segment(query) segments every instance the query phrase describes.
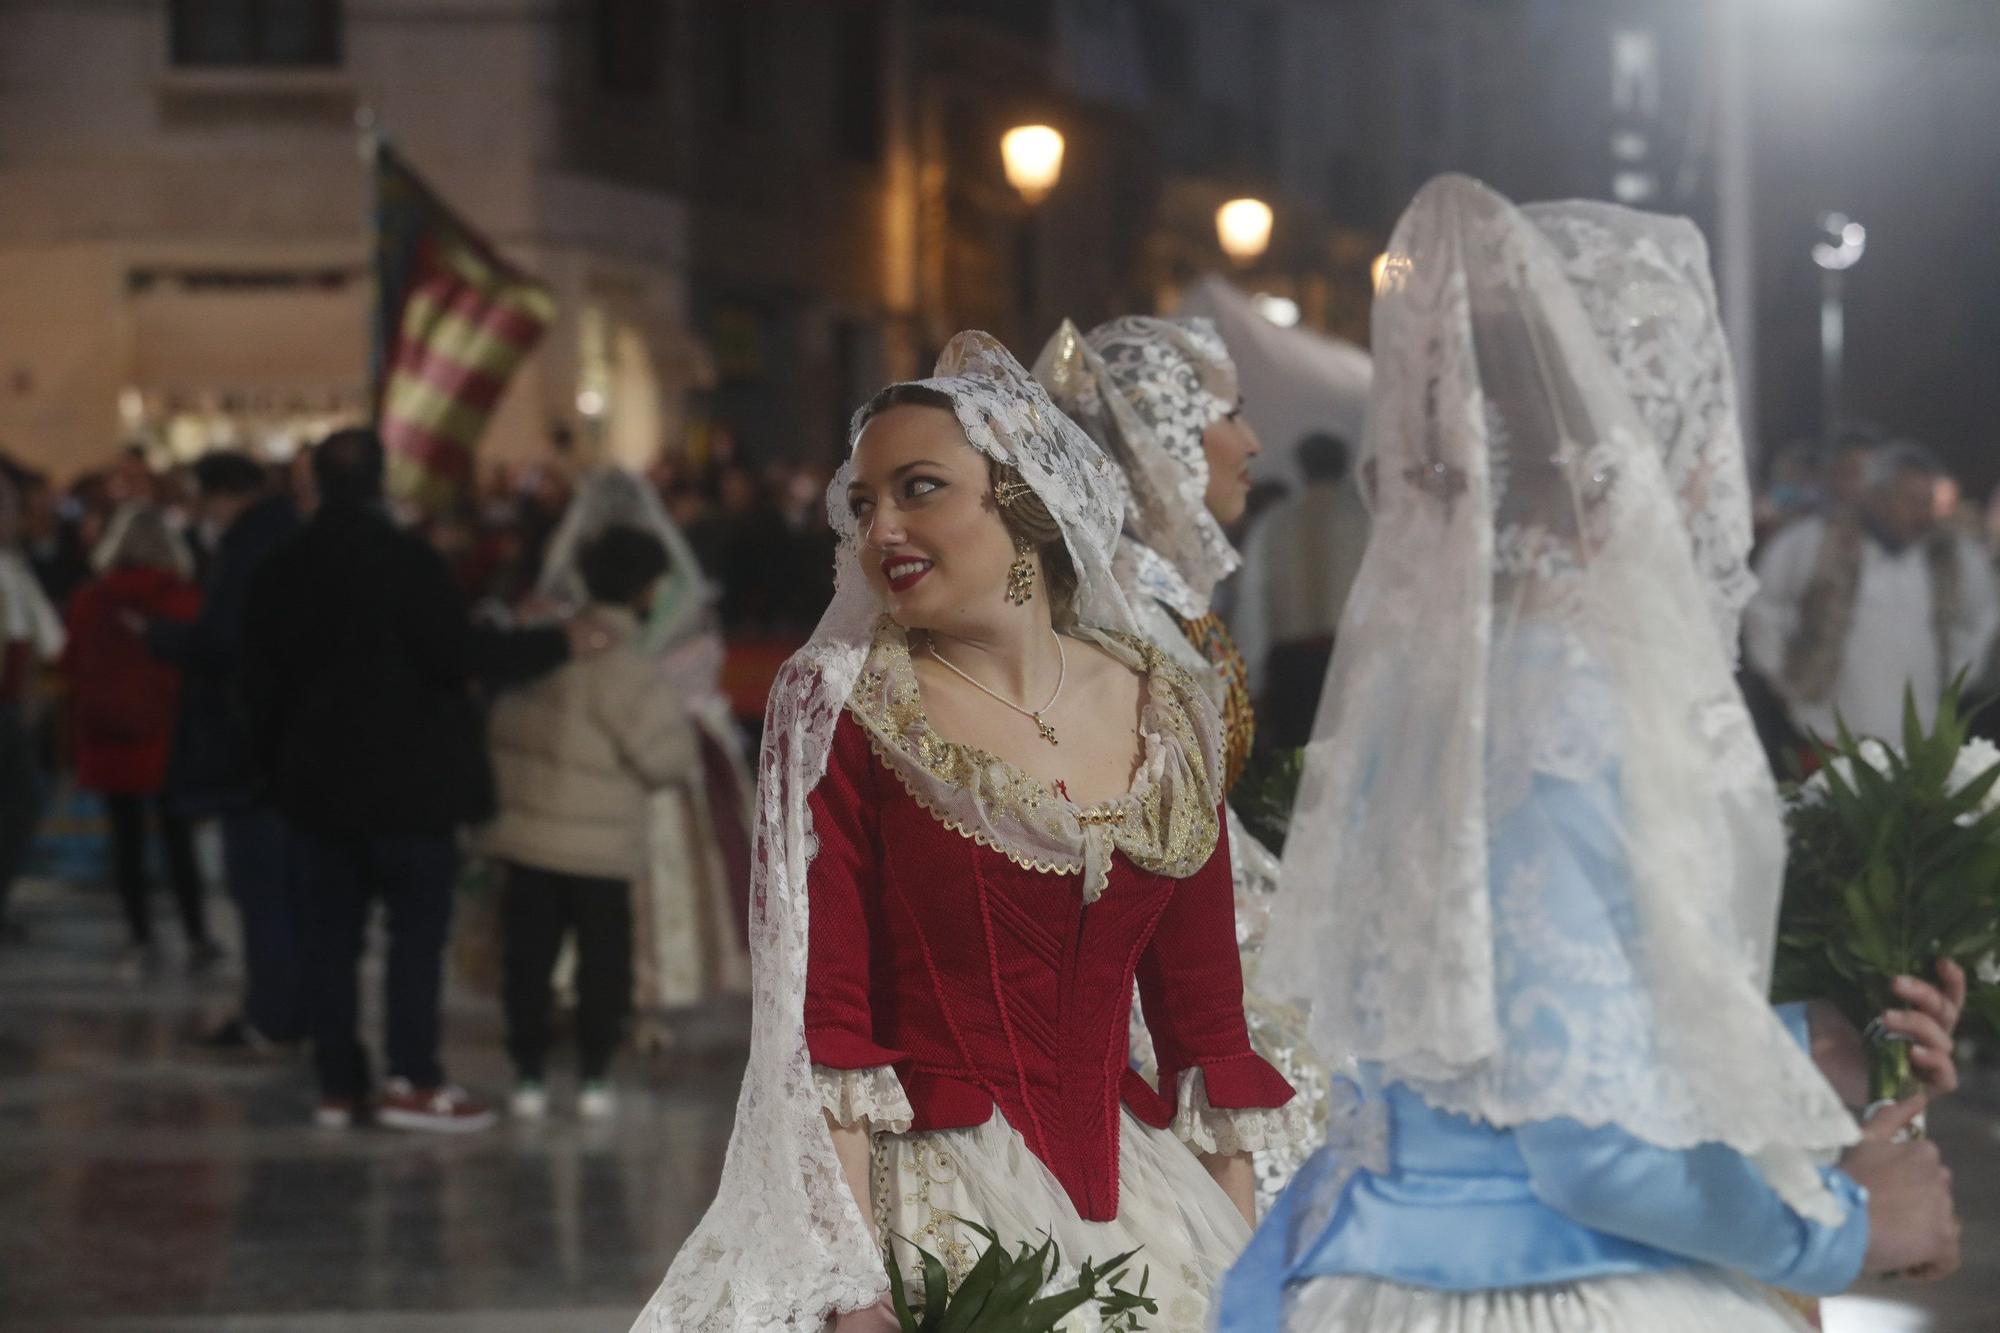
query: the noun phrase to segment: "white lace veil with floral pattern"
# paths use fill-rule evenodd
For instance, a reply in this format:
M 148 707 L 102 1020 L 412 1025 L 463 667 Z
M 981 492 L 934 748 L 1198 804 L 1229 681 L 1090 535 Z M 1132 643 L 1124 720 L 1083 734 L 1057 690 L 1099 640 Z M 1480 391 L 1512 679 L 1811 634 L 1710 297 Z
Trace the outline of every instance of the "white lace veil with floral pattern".
M 1117 465 L 1131 497 L 1124 524 L 1133 549 L 1120 556 L 1137 564 L 1127 585 L 1141 587 L 1187 620 L 1206 616 L 1214 587 L 1240 566 L 1240 556 L 1206 506 L 1209 467 L 1202 439 L 1208 426 L 1235 409 L 1239 397 L 1235 367 L 1211 320 L 1126 316 L 1099 325 L 1085 335 L 1066 319 L 1038 357 L 1034 371 L 1058 406 L 1082 426 Z
M 1737 391 L 1704 236 L 1691 220 L 1592 201 L 1564 201 L 1529 205 L 1521 209 L 1552 244 L 1576 295 L 1661 453 L 1667 480 L 1679 506 L 1720 637 L 1734 656 L 1740 639 L 1742 613 L 1757 588 L 1750 561 L 1754 542 L 1753 507 Z
M 1751 563 L 1754 540 L 1753 506 L 1734 372 L 1711 273 L 1707 241 L 1691 220 L 1592 201 L 1563 201 L 1529 205 L 1521 210 L 1547 237 L 1605 352 L 1646 424 L 1680 515 L 1718 634 L 1733 664 L 1738 660 L 1743 612 L 1758 586 Z M 1768 822 L 1768 762 L 1754 733 L 1732 728 L 1718 737 L 1715 788 L 1729 820 L 1749 827 L 1724 841 L 1739 877 L 1754 883 L 1783 882 L 1784 846 L 1752 831 Z M 1768 957 L 1775 951 L 1777 920 L 1754 895 L 1738 895 L 1740 929 L 1754 957 Z
M 852 462 L 837 473 L 828 491 L 829 513 L 841 538 L 834 599 L 807 645 L 788 662 L 770 694 L 760 758 L 751 893 L 753 1024 L 750 1054 L 717 1196 L 635 1324 L 635 1333 L 692 1333 L 817 1333 L 830 1312 L 866 1306 L 887 1291 L 887 1274 L 840 1169 L 824 1119 L 803 1029 L 808 929 L 807 872 L 816 847 L 806 798 L 825 774 L 833 733 L 870 649 L 882 608 L 862 575 L 846 496 Z M 966 332 L 951 339 L 926 385 L 949 396 L 969 444 L 987 457 L 1014 466 L 1058 521 L 1079 576 L 1078 618 L 1086 626 L 1130 634 L 1133 622 L 1109 567 L 1121 520 L 1120 495 L 1103 454 L 999 343 L 984 333 Z M 850 449 L 863 423 L 857 413 Z
M 658 536 L 667 549 L 671 567 L 656 594 L 647 621 L 646 642 L 655 650 L 669 649 L 703 627 L 704 613 L 718 595 L 701 570 L 695 553 L 646 478 L 618 467 L 596 469 L 584 479 L 548 543 L 536 592 L 574 611 L 589 602 L 578 559 L 583 544 L 611 526 L 630 526 Z
M 1720 1141 L 1757 1160 L 1771 1184 L 1800 1212 L 1829 1221 L 1841 1215 L 1810 1157 L 1854 1141 L 1855 1124 L 1769 1005 L 1770 933 L 1782 880 L 1783 842 L 1775 790 L 1760 762 L 1744 769 L 1751 729 L 1653 430 L 1574 290 L 1556 246 L 1519 210 L 1477 182 L 1447 175 L 1424 188 L 1398 226 L 1374 316 L 1376 366 L 1368 433 L 1377 522 L 1345 616 L 1291 826 L 1260 984 L 1311 1005 L 1311 1036 L 1323 1055 L 1358 1057 L 1439 1107 L 1505 1126 L 1565 1116 L 1673 1149 Z M 1544 863 L 1576 851 L 1573 838 L 1533 823 L 1561 805 L 1589 808 L 1595 870 L 1569 876 L 1564 900 L 1544 894 Z M 1508 882 L 1495 884 L 1496 847 L 1532 848 Z

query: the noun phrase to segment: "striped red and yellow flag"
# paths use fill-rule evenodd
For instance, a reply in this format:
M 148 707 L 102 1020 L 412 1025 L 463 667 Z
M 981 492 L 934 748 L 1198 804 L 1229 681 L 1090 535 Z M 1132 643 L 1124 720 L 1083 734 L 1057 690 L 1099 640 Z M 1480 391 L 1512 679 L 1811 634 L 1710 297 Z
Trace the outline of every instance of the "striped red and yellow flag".
M 375 147 L 376 305 L 372 374 L 377 426 L 388 454 L 390 493 L 429 509 L 460 495 L 471 480 L 475 447 L 513 372 L 537 343 L 555 314 L 550 290 L 499 257 L 490 244 L 463 222 L 386 143 Z

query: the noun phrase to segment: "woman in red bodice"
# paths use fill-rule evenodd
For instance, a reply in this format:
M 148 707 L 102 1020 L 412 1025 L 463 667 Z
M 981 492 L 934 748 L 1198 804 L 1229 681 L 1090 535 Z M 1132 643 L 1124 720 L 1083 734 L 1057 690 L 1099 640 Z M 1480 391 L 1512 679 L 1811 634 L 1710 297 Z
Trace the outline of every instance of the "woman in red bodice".
M 753 930 L 758 1029 L 719 1197 L 640 1320 L 639 1329 L 892 1329 L 881 1246 L 910 1274 L 920 1245 L 961 1278 L 985 1243 L 974 1222 L 1009 1248 L 1050 1235 L 1071 1267 L 1136 1248 L 1159 1311 L 1149 1329 L 1202 1329 L 1210 1288 L 1248 1237 L 1254 1185 L 1248 1156 L 1285 1122 L 1293 1089 L 1251 1049 L 1245 1028 L 1220 777 L 1220 725 L 1211 703 L 1186 673 L 1137 636 L 1109 566 L 1120 510 L 1102 455 L 995 342 L 966 333 L 948 347 L 935 379 L 888 388 L 857 415 L 853 456 L 829 495 L 845 534 L 841 589 L 813 641 L 789 666 L 773 694 L 762 763 Z M 1127 1068 L 1127 1017 L 1136 986 L 1160 1061 L 1156 1086 Z

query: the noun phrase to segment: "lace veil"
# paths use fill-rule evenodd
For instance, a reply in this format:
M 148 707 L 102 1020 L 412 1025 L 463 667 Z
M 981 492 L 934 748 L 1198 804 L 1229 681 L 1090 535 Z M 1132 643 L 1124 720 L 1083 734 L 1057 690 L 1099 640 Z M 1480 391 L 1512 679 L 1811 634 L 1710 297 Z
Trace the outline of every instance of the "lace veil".
M 751 898 L 753 1025 L 750 1055 L 716 1200 L 671 1264 L 662 1285 L 635 1324 L 635 1333 L 701 1330 L 705 1333 L 817 1332 L 830 1312 L 869 1305 L 887 1289 L 886 1273 L 832 1151 L 803 1031 L 808 925 L 807 871 L 815 849 L 807 797 L 824 775 L 834 729 L 866 661 L 882 609 L 860 571 L 854 522 L 844 502 L 852 461 L 838 471 L 828 491 L 829 514 L 841 538 L 835 597 L 807 645 L 786 664 L 769 698 L 760 759 Z M 1109 568 L 1121 521 L 1120 494 L 1104 455 L 999 343 L 984 333 L 966 332 L 951 339 L 926 385 L 948 395 L 971 447 L 1018 470 L 1058 521 L 1079 575 L 1078 619 L 1087 627 L 1130 634 L 1133 621 Z M 850 449 L 862 423 L 856 415 Z
M 1734 655 L 1739 642 L 1742 612 L 1757 588 L 1750 561 L 1754 540 L 1752 499 L 1734 374 L 1711 275 L 1707 242 L 1692 221 L 1590 200 L 1527 205 L 1522 210 L 1554 248 L 1573 289 L 1661 454 L 1667 482 L 1679 506 L 1720 637 Z
M 1673 1149 L 1720 1141 L 1756 1159 L 1775 1189 L 1804 1214 L 1835 1221 L 1841 1213 L 1809 1156 L 1855 1140 L 1853 1120 L 1768 1005 L 1768 976 L 1784 853 L 1777 801 L 1730 670 L 1709 580 L 1697 568 L 1656 432 L 1686 415 L 1646 409 L 1630 389 L 1641 373 L 1585 309 L 1625 295 L 1576 289 L 1625 281 L 1621 270 L 1586 276 L 1525 214 L 1475 181 L 1447 175 L 1423 189 L 1397 228 L 1374 314 L 1375 375 L 1368 432 L 1377 520 L 1341 629 L 1288 840 L 1260 984 L 1311 1004 L 1311 1038 L 1325 1055 L 1358 1057 L 1441 1107 L 1504 1126 L 1564 1116 Z M 1546 888 L 1585 838 L 1592 862 L 1571 868 L 1562 899 Z M 1560 826 L 1561 812 L 1588 806 L 1582 825 Z M 1686 294 L 1690 275 L 1655 277 Z
M 652 533 L 665 544 L 672 566 L 655 594 L 645 636 L 653 649 L 671 648 L 703 628 L 705 612 L 715 599 L 716 591 L 700 571 L 697 556 L 646 478 L 613 466 L 591 472 L 582 482 L 548 544 L 536 592 L 568 608 L 579 608 L 589 600 L 578 562 L 579 549 L 589 540 L 611 526 L 630 526 Z
M 1127 316 L 1099 325 L 1086 336 L 1066 319 L 1039 356 L 1034 371 L 1059 407 L 1081 425 L 1116 464 L 1131 497 L 1124 524 L 1131 541 L 1119 557 L 1137 564 L 1126 584 L 1142 588 L 1188 620 L 1207 615 L 1213 587 L 1239 567 L 1240 557 L 1206 506 L 1209 468 L 1201 440 L 1208 426 L 1234 409 L 1239 397 L 1235 367 L 1210 320 Z

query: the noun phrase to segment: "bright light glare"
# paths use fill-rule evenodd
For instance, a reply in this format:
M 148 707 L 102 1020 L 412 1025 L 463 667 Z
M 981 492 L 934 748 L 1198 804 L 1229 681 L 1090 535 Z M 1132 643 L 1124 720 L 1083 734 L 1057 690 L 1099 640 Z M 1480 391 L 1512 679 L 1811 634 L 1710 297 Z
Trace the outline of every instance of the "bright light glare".
M 603 393 L 595 389 L 584 389 L 577 394 L 576 401 L 577 410 L 586 417 L 594 418 L 602 415 L 606 406 L 606 401 Z
M 1253 261 L 1264 253 L 1270 242 L 1274 216 L 1271 207 L 1263 201 L 1253 198 L 1239 198 L 1223 204 L 1215 215 L 1219 245 L 1238 264 Z
M 1826 238 L 1814 244 L 1812 255 L 1815 263 L 1822 268 L 1831 271 L 1842 271 L 1853 267 L 1866 254 L 1867 228 L 1839 213 L 1831 213 L 1824 216 L 1821 223 Z
M 1260 292 L 1252 296 L 1252 305 L 1262 317 L 1276 326 L 1289 328 L 1297 325 L 1302 314 L 1297 302 L 1289 298 Z
M 1613 180 L 1613 192 L 1618 201 L 1630 205 L 1634 205 L 1650 201 L 1657 193 L 1657 180 L 1651 172 L 1625 170 L 1615 173 Z
M 1821 1306 L 1824 1333 L 1926 1333 L 1933 1328 L 1934 1322 L 1930 1314 L 1914 1306 L 1875 1296 L 1848 1295 L 1827 1299 Z
M 1386 252 L 1377 256 L 1370 267 L 1374 290 L 1378 294 L 1401 283 L 1407 276 L 1412 266 L 1410 258 L 1404 254 L 1392 255 Z
M 1026 125 L 1009 130 L 1002 138 L 1001 145 L 1004 171 L 1009 182 L 1030 205 L 1037 203 L 1053 189 L 1060 176 L 1064 153 L 1064 138 L 1058 131 L 1047 125 Z

